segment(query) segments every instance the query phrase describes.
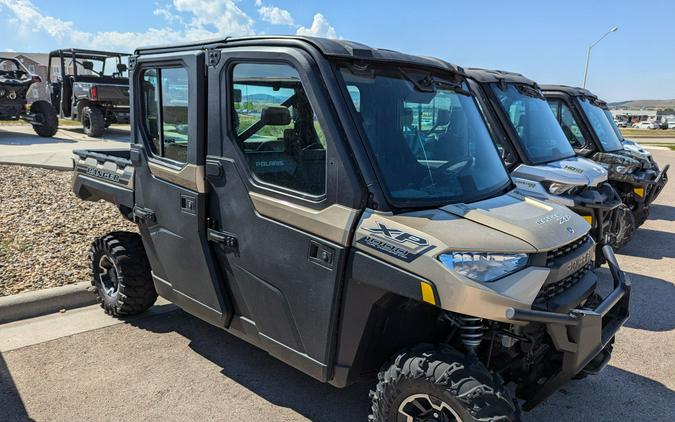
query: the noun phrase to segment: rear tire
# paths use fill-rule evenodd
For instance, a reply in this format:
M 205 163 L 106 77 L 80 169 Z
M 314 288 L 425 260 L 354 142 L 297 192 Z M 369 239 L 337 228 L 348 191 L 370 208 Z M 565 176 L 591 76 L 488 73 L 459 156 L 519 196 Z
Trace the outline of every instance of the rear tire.
M 446 421 L 468 421 L 485 420 L 520 421 L 519 407 L 511 398 L 500 377 L 491 373 L 478 361 L 470 358 L 447 346 L 434 347 L 429 345 L 419 347 L 402 353 L 395 357 L 393 363 L 378 374 L 379 381 L 375 391 L 371 391 L 372 406 L 369 421 L 386 422 L 403 420 Z
M 30 114 L 38 118 L 41 124 L 32 126 L 34 130 L 40 137 L 53 137 L 56 133 L 58 129 L 58 117 L 55 110 L 51 104 L 45 101 L 40 100 L 31 104 L 30 109 Z
M 105 129 L 105 118 L 103 113 L 101 109 L 94 107 L 87 106 L 82 109 L 82 115 L 81 120 L 85 134 L 92 137 L 100 137 L 103 133 Z
M 114 316 L 133 315 L 144 311 L 154 304 L 157 296 L 152 279 L 150 266 L 140 237 L 137 233 L 123 232 L 113 232 L 96 239 L 92 244 L 89 255 L 92 281 L 98 301 L 106 313 Z
M 616 214 L 613 219 L 611 234 L 611 240 L 610 244 L 615 251 L 617 251 L 628 243 L 636 229 L 637 225 L 635 223 L 634 215 L 628 206 L 622 203 L 614 211 Z

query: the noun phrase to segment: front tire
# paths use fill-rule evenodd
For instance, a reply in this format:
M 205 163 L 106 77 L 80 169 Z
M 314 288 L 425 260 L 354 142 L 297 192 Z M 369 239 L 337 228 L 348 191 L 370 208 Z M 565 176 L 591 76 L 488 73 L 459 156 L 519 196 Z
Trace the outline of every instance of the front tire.
M 636 224 L 634 215 L 628 206 L 622 203 L 614 211 L 616 214 L 613 219 L 611 231 L 611 240 L 610 244 L 615 251 L 617 251 L 628 243 L 636 229 L 637 225 Z
M 114 316 L 133 315 L 144 311 L 154 304 L 157 296 L 152 279 L 150 267 L 140 236 L 136 233 L 124 232 L 113 232 L 96 239 L 92 244 L 89 255 L 92 281 L 98 301 L 106 313 Z
M 82 115 L 81 120 L 83 127 L 84 133 L 89 136 L 94 137 L 101 137 L 105 129 L 105 117 L 101 109 L 94 107 L 87 106 L 82 109 Z
M 511 398 L 500 377 L 493 374 L 478 361 L 470 358 L 447 346 L 423 346 L 399 354 L 390 366 L 383 369 L 378 375 L 378 383 L 375 391 L 371 391 L 372 405 L 369 420 L 377 422 L 439 421 L 437 422 L 491 420 L 520 421 L 519 407 Z
M 45 101 L 40 100 L 31 104 L 30 109 L 30 114 L 38 118 L 40 124 L 33 125 L 34 130 L 40 137 L 52 137 L 57 133 L 58 127 L 58 117 L 55 110 L 51 104 Z

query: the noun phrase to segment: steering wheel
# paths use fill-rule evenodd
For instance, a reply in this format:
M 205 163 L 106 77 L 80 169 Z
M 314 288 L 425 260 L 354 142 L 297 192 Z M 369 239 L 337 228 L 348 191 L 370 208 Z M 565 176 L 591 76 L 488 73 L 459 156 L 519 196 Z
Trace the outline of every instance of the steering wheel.
M 475 161 L 475 157 L 462 158 L 464 159 L 453 160 L 449 161 L 435 169 L 431 170 L 434 173 L 443 175 L 447 175 L 447 170 L 457 164 L 464 163 L 461 168 L 457 174 L 459 175 L 463 174 L 466 170 L 472 166 Z M 433 185 L 432 174 L 427 174 L 422 180 L 421 184 L 427 187 Z

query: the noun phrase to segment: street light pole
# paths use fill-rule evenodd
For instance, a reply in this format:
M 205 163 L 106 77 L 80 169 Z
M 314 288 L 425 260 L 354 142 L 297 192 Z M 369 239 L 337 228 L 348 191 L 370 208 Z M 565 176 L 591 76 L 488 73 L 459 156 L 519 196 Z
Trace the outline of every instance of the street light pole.
M 617 26 L 614 26 L 595 42 L 588 47 L 587 50 L 586 60 L 585 67 L 583 85 L 583 89 L 584 87 L 585 89 L 587 80 L 589 64 L 590 59 L 591 49 L 601 41 L 608 35 L 613 32 L 617 32 L 618 28 Z

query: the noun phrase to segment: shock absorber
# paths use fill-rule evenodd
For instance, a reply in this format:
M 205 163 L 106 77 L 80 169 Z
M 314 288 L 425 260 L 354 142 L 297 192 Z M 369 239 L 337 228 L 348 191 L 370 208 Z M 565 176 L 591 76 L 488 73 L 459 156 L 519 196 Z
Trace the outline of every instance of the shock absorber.
M 481 318 L 466 316 L 459 317 L 460 324 L 460 337 L 463 344 L 469 353 L 475 354 L 475 350 L 481 343 L 483 335 L 484 326 Z

